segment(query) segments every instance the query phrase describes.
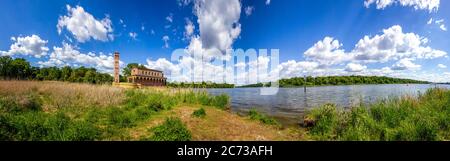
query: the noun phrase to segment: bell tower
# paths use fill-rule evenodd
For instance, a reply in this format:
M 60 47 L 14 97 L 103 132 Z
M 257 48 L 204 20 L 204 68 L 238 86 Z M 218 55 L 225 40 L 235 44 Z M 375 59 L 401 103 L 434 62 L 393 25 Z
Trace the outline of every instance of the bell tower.
M 119 52 L 116 51 L 114 54 L 114 83 L 120 83 L 119 72 L 120 68 L 119 63 L 120 62 L 119 59 L 120 61 L 119 56 Z

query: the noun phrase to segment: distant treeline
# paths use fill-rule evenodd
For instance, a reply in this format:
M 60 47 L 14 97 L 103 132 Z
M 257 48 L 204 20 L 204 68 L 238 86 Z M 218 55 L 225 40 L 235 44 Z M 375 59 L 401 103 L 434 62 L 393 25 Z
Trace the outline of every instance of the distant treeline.
M 29 62 L 22 58 L 18 58 L 14 59 L 9 56 L 0 56 L 0 79 L 7 80 L 48 80 L 57 81 L 80 82 L 98 84 L 110 83 L 113 81 L 113 77 L 109 74 L 103 73 L 98 72 L 95 68 L 86 68 L 84 67 L 74 68 L 67 66 L 61 68 L 55 67 L 47 67 L 43 68 L 35 67 L 31 66 Z
M 314 86 L 337 85 L 344 85 L 365 84 L 427 84 L 431 82 L 408 79 L 393 78 L 382 76 L 328 76 L 326 77 L 307 77 L 306 82 L 306 86 Z M 279 87 L 296 87 L 305 85 L 305 81 L 303 77 L 294 77 L 296 78 L 283 79 L 279 80 Z M 262 83 L 246 85 L 241 87 L 266 87 L 270 86 L 270 82 L 268 83 Z
M 167 83 L 167 86 L 171 87 L 180 88 L 233 88 L 235 87 L 234 84 L 221 83 L 205 82 L 201 82 L 193 83 L 195 82 L 190 83 L 180 82 L 173 82 L 171 83 Z

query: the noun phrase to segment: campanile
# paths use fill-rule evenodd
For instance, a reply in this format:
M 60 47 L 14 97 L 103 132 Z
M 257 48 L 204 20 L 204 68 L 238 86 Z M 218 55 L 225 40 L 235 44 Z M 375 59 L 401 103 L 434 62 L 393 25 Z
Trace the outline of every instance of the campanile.
M 119 52 L 115 52 L 114 55 L 114 83 L 120 83 L 119 72 L 120 68 L 119 67 Z

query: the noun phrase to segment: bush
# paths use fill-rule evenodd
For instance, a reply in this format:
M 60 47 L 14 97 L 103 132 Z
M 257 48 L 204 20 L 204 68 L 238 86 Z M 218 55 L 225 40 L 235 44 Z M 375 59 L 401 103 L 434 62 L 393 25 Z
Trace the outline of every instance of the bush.
M 248 116 L 249 116 L 251 120 L 256 120 L 264 124 L 273 125 L 280 125 L 276 120 L 265 115 L 260 113 L 254 109 L 252 109 L 248 112 Z
M 195 110 L 192 114 L 192 116 L 202 118 L 206 116 L 206 112 L 205 112 L 204 108 L 199 108 L 201 109 Z
M 179 118 L 167 118 L 165 122 L 163 124 L 153 128 L 151 130 L 154 134 L 150 139 L 150 140 L 155 141 L 189 141 L 193 138 L 190 132 L 182 122 Z

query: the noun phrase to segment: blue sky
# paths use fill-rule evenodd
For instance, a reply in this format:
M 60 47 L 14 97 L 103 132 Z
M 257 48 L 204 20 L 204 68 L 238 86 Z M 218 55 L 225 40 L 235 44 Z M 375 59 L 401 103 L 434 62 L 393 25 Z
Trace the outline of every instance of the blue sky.
M 450 35 L 446 28 L 450 19 L 450 1 L 431 0 L 429 4 L 415 4 L 407 0 L 395 0 L 385 4 L 370 0 L 298 0 L 294 1 L 280 0 L 232 0 L 228 1 L 216 0 L 207 1 L 199 0 L 126 0 L 96 0 L 92 1 L 70 0 L 48 0 L 44 1 L 26 0 L 1 0 L 0 5 L 0 20 L 4 21 L 0 33 L 0 54 L 27 58 L 36 66 L 62 66 L 66 65 L 77 66 L 81 65 L 94 67 L 106 72 L 111 72 L 110 54 L 118 50 L 121 54 L 123 64 L 135 62 L 172 73 L 179 72 L 180 65 L 175 62 L 168 61 L 174 49 L 194 47 L 195 39 L 205 49 L 213 47 L 239 49 L 279 49 L 280 61 L 279 70 L 281 77 L 289 77 L 300 76 L 306 73 L 313 75 L 382 75 L 436 81 L 450 81 L 449 65 Z M 92 17 L 91 21 L 74 16 L 73 10 Z M 187 34 L 186 26 L 192 21 L 193 33 Z M 90 22 L 99 22 L 97 27 L 81 26 Z M 356 46 L 367 35 L 368 41 L 361 44 L 358 51 Z M 226 12 L 224 8 L 237 8 Z M 208 20 L 208 16 L 212 16 L 214 20 Z M 389 36 L 395 37 L 390 41 Z M 78 26 L 73 24 L 77 20 Z M 316 46 L 319 41 L 322 45 Z M 16 43 L 16 48 L 11 47 Z

